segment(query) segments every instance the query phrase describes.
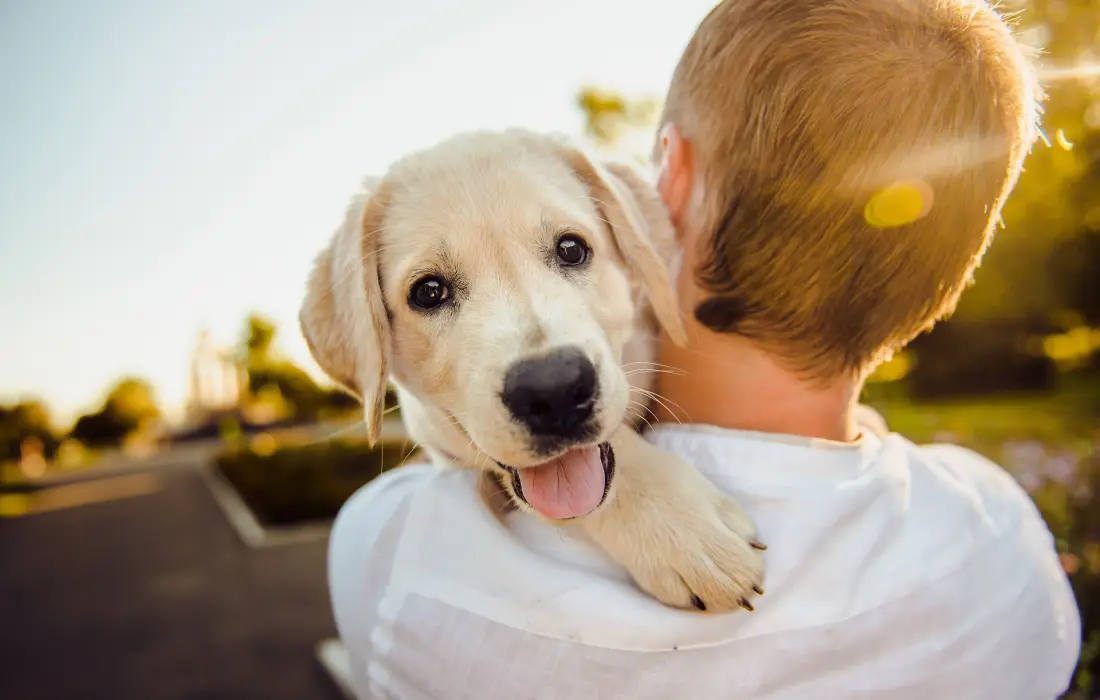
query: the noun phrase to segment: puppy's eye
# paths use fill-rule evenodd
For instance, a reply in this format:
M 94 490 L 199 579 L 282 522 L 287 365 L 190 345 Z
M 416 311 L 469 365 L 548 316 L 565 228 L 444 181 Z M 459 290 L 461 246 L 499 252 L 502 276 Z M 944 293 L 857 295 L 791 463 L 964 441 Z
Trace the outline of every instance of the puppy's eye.
M 565 266 L 577 266 L 586 262 L 589 256 L 590 250 L 584 240 L 575 234 L 565 234 L 558 239 L 556 247 L 556 254 L 561 264 Z
M 440 306 L 450 298 L 450 290 L 445 281 L 439 277 L 429 276 L 421 279 L 414 283 L 410 291 L 409 300 L 410 304 L 417 308 L 424 310 L 430 310 Z

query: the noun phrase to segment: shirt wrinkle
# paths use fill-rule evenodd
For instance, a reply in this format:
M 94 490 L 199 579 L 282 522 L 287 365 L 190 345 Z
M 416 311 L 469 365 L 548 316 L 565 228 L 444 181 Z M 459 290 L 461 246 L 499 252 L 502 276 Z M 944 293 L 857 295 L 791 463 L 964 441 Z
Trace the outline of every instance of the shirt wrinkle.
M 501 522 L 486 517 L 476 491 L 476 474 L 425 466 L 406 467 L 381 476 L 348 500 L 330 538 L 329 573 L 334 615 L 350 656 L 353 682 L 360 697 L 516 698 L 629 697 L 641 700 L 675 697 L 793 700 L 869 697 L 885 700 L 1055 698 L 1068 684 L 1080 650 L 1081 621 L 1068 579 L 1058 564 L 1052 536 L 1030 498 L 996 466 L 964 448 L 919 447 L 898 436 L 865 433 L 857 443 L 834 443 L 669 425 L 650 432 L 647 439 L 697 465 L 718 487 L 735 496 L 766 536 L 767 594 L 754 603 L 757 612 L 715 616 L 673 611 L 646 598 L 604 554 L 576 536 L 517 512 Z

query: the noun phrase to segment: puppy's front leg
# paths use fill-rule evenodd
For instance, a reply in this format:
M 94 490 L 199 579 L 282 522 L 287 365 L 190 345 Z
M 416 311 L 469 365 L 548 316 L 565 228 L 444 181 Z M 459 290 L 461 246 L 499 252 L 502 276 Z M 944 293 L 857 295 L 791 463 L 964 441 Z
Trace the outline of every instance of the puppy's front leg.
M 630 572 L 640 587 L 667 605 L 711 611 L 731 610 L 740 607 L 751 610 L 750 598 L 763 592 L 763 562 L 753 523 L 735 502 L 719 490 L 690 465 L 675 455 L 651 445 L 632 429 L 624 425 L 611 439 L 616 467 L 614 491 L 601 509 L 574 522 L 598 545 Z

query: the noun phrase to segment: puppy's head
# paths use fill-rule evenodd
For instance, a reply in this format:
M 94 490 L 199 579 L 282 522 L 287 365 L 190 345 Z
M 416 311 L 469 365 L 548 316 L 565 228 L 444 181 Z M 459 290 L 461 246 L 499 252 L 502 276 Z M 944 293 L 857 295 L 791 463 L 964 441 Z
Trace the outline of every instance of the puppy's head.
M 371 437 L 379 436 L 385 383 L 390 375 L 420 401 L 437 412 L 489 459 L 484 462 L 500 472 L 518 500 L 553 518 L 570 517 L 590 512 L 604 500 L 613 476 L 613 458 L 605 442 L 623 422 L 629 403 L 629 386 L 620 363 L 623 348 L 637 325 L 641 294 L 648 296 L 655 315 L 675 340 L 684 336 L 665 257 L 654 241 L 672 241 L 666 217 L 652 190 L 628 167 L 598 165 L 580 151 L 549 137 L 511 131 L 467 134 L 405 158 L 353 200 L 344 224 L 317 260 L 301 315 L 302 329 L 315 359 L 328 374 L 362 399 Z

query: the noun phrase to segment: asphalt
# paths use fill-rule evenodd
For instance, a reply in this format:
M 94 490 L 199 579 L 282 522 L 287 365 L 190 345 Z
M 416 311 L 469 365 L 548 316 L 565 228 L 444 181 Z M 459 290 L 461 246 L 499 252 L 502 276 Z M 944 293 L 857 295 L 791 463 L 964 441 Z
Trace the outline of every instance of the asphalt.
M 325 581 L 325 540 L 297 543 L 256 550 L 245 547 L 217 507 L 197 470 L 198 461 L 141 472 L 155 479 L 156 492 L 5 520 L 0 525 L 0 698 L 7 700 L 129 699 L 338 700 L 340 695 L 313 655 L 318 641 L 335 635 Z

